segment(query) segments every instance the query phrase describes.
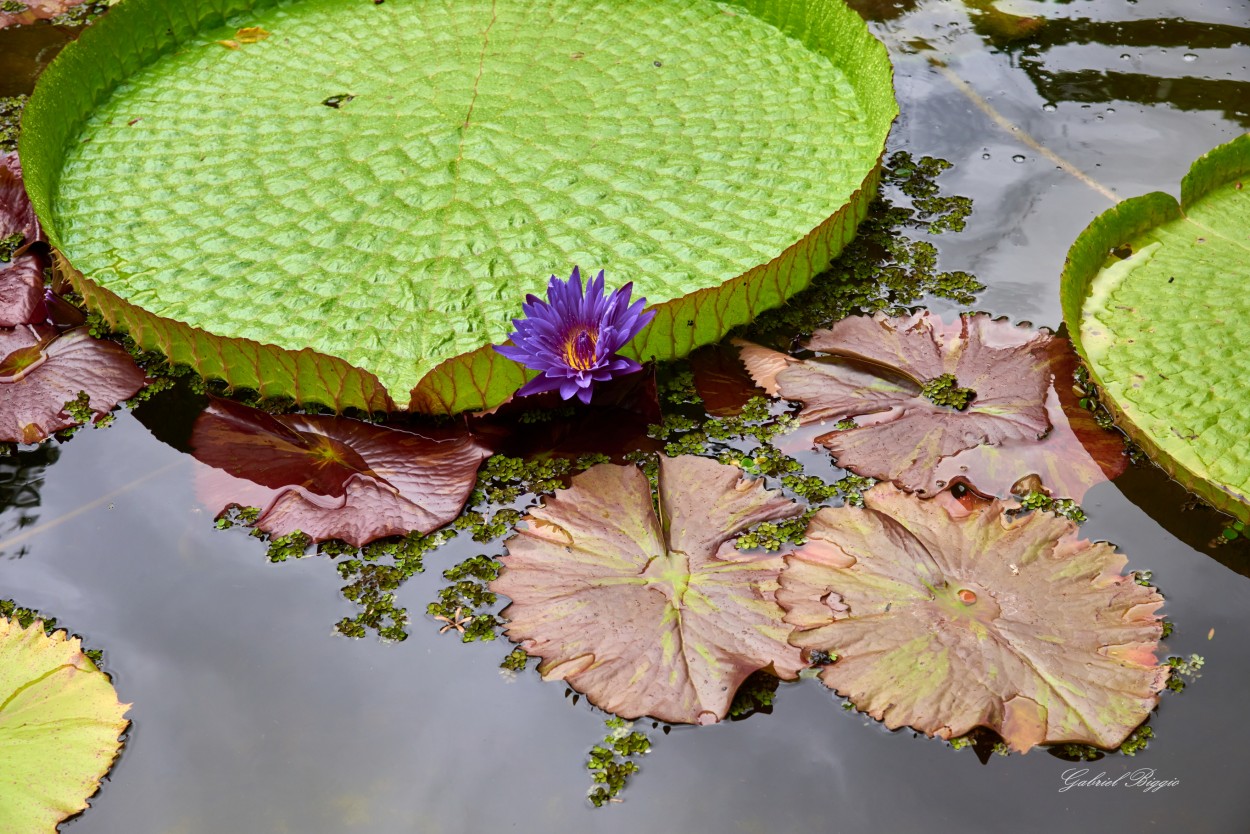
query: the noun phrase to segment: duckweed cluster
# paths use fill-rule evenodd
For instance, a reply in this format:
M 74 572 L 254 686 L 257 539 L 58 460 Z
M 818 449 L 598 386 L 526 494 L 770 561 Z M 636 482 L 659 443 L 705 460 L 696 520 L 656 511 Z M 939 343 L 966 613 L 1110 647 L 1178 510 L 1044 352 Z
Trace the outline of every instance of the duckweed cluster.
M 602 743 L 592 748 L 586 765 L 594 784 L 588 793 L 588 800 L 596 807 L 601 807 L 610 801 L 620 801 L 617 797 L 625 788 L 630 777 L 641 769 L 635 759 L 651 751 L 651 742 L 645 734 L 633 729 L 633 723 L 613 716 L 605 721 L 607 732 Z
M 771 713 L 780 681 L 776 676 L 763 671 L 752 673 L 740 686 L 730 706 L 728 714 L 731 719 L 739 720 L 757 713 Z
M 9 263 L 18 249 L 22 246 L 25 240 L 24 233 L 17 232 L 0 239 L 0 263 Z
M 936 405 L 949 407 L 959 411 L 964 411 L 977 395 L 975 391 L 969 388 L 957 387 L 957 381 L 955 375 L 947 373 L 926 382 L 921 388 L 921 395 L 928 399 Z
M 1079 525 L 1087 520 L 1087 516 L 1079 505 L 1074 500 L 1063 498 L 1057 499 L 1039 491 L 1032 491 L 1020 498 L 1021 509 L 1027 511 L 1041 511 L 1050 512 L 1065 517 Z
M 20 119 L 21 113 L 28 99 L 24 94 L 13 97 L 0 97 L 0 153 L 16 152 L 20 131 Z

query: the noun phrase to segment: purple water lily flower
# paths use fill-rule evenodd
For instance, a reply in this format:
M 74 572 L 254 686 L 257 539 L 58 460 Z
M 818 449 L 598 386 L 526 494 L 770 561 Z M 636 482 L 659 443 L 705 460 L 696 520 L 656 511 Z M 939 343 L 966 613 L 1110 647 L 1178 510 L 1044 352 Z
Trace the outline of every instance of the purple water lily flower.
M 642 312 L 647 300 L 641 297 L 631 304 L 632 281 L 604 297 L 604 275 L 603 270 L 583 288 L 579 269 L 575 266 L 567 282 L 551 275 L 546 302 L 530 293 L 522 307 L 526 318 L 513 320 L 516 331 L 509 335 L 514 345 L 494 347 L 504 356 L 543 373 L 524 385 L 516 394 L 522 396 L 555 390 L 566 400 L 576 395 L 584 404 L 591 401 L 593 384 L 641 370 L 641 364 L 615 353 L 652 320 L 655 311 Z

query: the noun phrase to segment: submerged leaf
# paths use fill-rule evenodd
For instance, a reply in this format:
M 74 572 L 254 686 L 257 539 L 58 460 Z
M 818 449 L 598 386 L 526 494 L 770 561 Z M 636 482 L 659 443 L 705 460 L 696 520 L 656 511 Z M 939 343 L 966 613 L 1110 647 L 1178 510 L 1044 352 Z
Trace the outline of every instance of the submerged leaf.
M 631 719 L 645 715 L 676 723 L 711 723 L 725 717 L 738 686 L 752 673 L 765 668 L 789 680 L 804 666 L 797 650 L 785 644 L 789 630 L 774 599 L 781 557 L 736 551 L 732 540 L 751 525 L 797 515 L 802 507 L 765 489 L 761 481 L 743 481 L 741 470 L 700 457 L 659 458 L 657 516 L 647 478 L 638 467 L 600 464 L 574 478 L 571 485 L 524 518 L 528 525 L 505 543 L 504 569 L 490 589 L 513 600 L 502 615 L 510 620 L 506 633 L 529 654 L 543 658 L 539 669 L 546 679 L 565 680 L 603 710 Z
M 863 476 L 895 482 L 901 488 L 933 496 L 947 483 L 937 473 L 941 462 L 978 447 L 1036 443 L 1052 428 L 1046 405 L 1053 375 L 1050 350 L 1055 337 L 982 315 L 963 316 L 950 325 L 926 312 L 902 318 L 851 316 L 813 335 L 805 347 L 829 356 L 803 362 L 755 345 L 744 346 L 742 358 L 758 383 L 772 394 L 805 403 L 799 418 L 803 424 L 829 424 L 853 418 L 856 426 L 823 434 L 814 441 L 830 450 L 840 466 Z
M 43 271 L 49 265 L 44 254 L 29 249 L 30 245 L 43 239 L 40 227 L 26 193 L 16 153 L 0 154 L 0 327 L 12 327 L 44 320 L 45 316 L 43 303 L 44 293 Z
M 1023 752 L 1038 744 L 1072 742 L 1113 749 L 1152 711 L 1169 673 L 1154 658 L 1163 622 L 1154 612 L 1164 601 L 1154 588 L 1137 585 L 1134 574 L 1120 573 L 1128 560 L 1107 543 L 1081 540 L 1072 521 L 1037 511 L 1012 520 L 997 500 L 966 507 L 947 492 L 926 502 L 884 483 L 864 494 L 865 508 L 824 508 L 812 518 L 806 545 L 788 557 L 778 597 L 794 630 L 792 645 L 837 656 L 836 662 L 821 669 L 821 680 L 891 729 L 906 726 L 943 738 L 960 737 L 979 725 L 997 731 L 1012 748 Z
M 95 793 L 122 746 L 119 737 L 129 723 L 123 718 L 130 705 L 121 704 L 110 681 L 82 651 L 80 641 L 60 631 L 45 635 L 42 622 L 37 620 L 24 629 L 9 619 L 0 618 L 0 745 L 5 751 L 0 760 L 0 831 L 27 834 L 54 834 L 58 823 L 88 807 L 87 799 Z
M 96 414 L 105 414 L 120 402 L 132 396 L 144 385 L 145 375 L 125 350 L 115 343 L 94 339 L 84 329 L 74 329 L 58 336 L 55 329 L 45 326 L 24 326 L 14 329 L 0 329 L 0 442 L 37 443 L 55 432 L 78 424 L 82 420 L 67 411 L 67 405 L 87 394 L 86 407 Z
M 721 417 L 732 417 L 741 414 L 744 406 L 753 398 L 765 393 L 744 369 L 739 347 L 731 344 L 720 343 L 695 351 L 688 358 L 693 377 L 693 385 L 708 414 Z
M 426 534 L 452 521 L 460 512 L 475 483 L 477 470 L 489 451 L 464 429 L 414 433 L 340 417 L 296 414 L 276 416 L 225 399 L 214 399 L 196 420 L 190 441 L 196 459 L 230 477 L 206 477 L 206 501 L 223 512 L 231 505 L 258 506 L 263 510 L 255 526 L 274 537 L 300 530 L 315 542 L 336 538 L 358 547 L 378 538 L 416 531 Z

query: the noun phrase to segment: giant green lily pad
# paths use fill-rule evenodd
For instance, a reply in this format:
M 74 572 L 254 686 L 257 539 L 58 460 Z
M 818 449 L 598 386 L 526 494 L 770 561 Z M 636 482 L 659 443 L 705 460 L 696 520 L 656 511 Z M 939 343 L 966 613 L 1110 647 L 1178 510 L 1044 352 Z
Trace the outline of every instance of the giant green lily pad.
M 1073 521 L 1038 511 L 1013 519 L 997 499 L 964 506 L 948 492 L 925 501 L 885 483 L 864 493 L 865 508 L 823 508 L 811 519 L 807 544 L 788 557 L 777 597 L 795 628 L 791 644 L 837 656 L 821 673 L 822 681 L 892 729 L 905 726 L 949 740 L 980 726 L 995 730 L 1014 749 L 1025 752 L 1037 744 L 1073 742 L 1114 749 L 1151 713 L 1169 673 L 1154 657 L 1162 631 L 1161 595 L 1121 571 L 1128 560 L 1107 543 L 1081 540 Z
M 1159 191 L 1126 201 L 1097 218 L 1078 238 L 1068 255 L 1061 286 L 1064 313 L 1074 342 L 1124 429 L 1172 476 L 1216 507 L 1250 521 L 1250 405 L 1245 381 L 1250 377 L 1250 341 L 1245 330 L 1250 304 L 1245 286 L 1250 270 L 1250 138 L 1249 134 L 1216 149 L 1196 161 L 1181 185 L 1181 201 Z
M 760 480 L 744 480 L 740 469 L 696 456 L 659 459 L 657 500 L 654 504 L 648 479 L 638 467 L 600 464 L 573 478 L 572 484 L 525 517 L 527 525 L 505 543 L 504 569 L 490 588 L 509 597 L 507 636 L 543 661 L 538 667 L 545 679 L 564 680 L 602 709 L 630 719 L 648 715 L 669 722 L 706 724 L 725 718 L 739 685 L 751 674 L 764 669 L 789 680 L 806 664 L 786 641 L 790 631 L 774 598 L 783 558 L 775 554 L 745 553 L 735 549 L 733 539 L 752 525 L 798 515 L 802 507 L 765 488 Z
M 0 761 L 0 831 L 29 834 L 53 834 L 59 822 L 88 807 L 87 799 L 94 794 L 121 747 L 119 737 L 129 723 L 123 717 L 130 705 L 121 704 L 110 681 L 81 650 L 80 641 L 59 631 L 47 636 L 40 620 L 23 629 L 17 623 L 0 617 L 0 746 L 5 751 Z
M 635 358 L 680 356 L 800 290 L 851 238 L 871 196 L 884 140 L 897 110 L 886 51 L 842 0 L 611 0 L 484 0 L 363 3 L 347 0 L 126 0 L 63 52 L 45 73 L 25 113 L 21 150 L 33 203 L 75 286 L 93 307 L 148 347 L 236 385 L 332 405 L 444 412 L 496 405 L 521 384 L 527 372 L 488 347 L 506 339 L 526 293 L 543 291 L 549 275 L 604 268 L 614 285 L 632 281 L 659 314 L 628 350 Z M 269 36 L 236 38 L 238 30 L 257 26 Z

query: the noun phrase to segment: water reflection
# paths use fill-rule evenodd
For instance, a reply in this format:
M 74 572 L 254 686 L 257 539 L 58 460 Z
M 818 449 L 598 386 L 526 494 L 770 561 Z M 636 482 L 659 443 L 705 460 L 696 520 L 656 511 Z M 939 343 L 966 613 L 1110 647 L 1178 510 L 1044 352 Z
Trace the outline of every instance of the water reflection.
M 1167 15 L 1142 19 L 1112 20 L 1066 16 L 1063 6 L 1029 4 L 1029 14 L 1014 14 L 988 0 L 964 0 L 964 14 L 952 13 L 955 3 L 919 2 L 912 0 L 851 0 L 851 4 L 871 20 L 885 23 L 908 47 L 946 59 L 980 49 L 972 45 L 971 35 L 1011 55 L 1013 66 L 1023 72 L 1042 100 L 1054 103 L 1108 104 L 1127 102 L 1150 106 L 1165 105 L 1183 111 L 1212 111 L 1245 127 L 1250 127 L 1250 7 L 1245 10 L 1246 25 L 1198 20 L 1205 10 L 1198 8 L 1190 18 Z M 1140 65 L 1151 61 L 1167 65 L 1159 68 Z M 1223 11 L 1233 11 L 1241 2 Z
M 0 456 L 0 543 L 6 540 L 16 533 L 37 523 L 41 516 L 37 511 L 41 504 L 40 492 L 45 482 L 46 472 L 60 457 L 60 449 L 55 443 L 47 442 L 32 449 L 15 451 L 8 455 Z M 28 547 L 23 543 L 18 549 L 10 551 L 0 550 L 0 557 L 20 558 L 28 553 Z

